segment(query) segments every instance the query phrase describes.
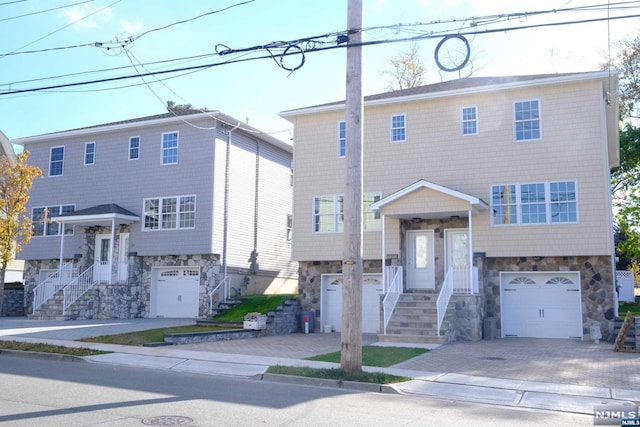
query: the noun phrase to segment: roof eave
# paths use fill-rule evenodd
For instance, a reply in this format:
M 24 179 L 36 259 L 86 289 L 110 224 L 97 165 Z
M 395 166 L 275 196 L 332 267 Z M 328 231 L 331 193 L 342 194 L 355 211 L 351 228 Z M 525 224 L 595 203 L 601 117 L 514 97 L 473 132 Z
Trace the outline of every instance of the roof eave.
M 547 76 L 536 79 L 522 80 L 512 82 L 492 84 L 483 86 L 475 86 L 459 89 L 419 94 L 411 95 L 407 95 L 367 101 L 365 96 L 364 106 L 373 106 L 397 103 L 441 98 L 472 94 L 492 92 L 516 88 L 523 88 L 550 84 L 565 83 L 570 82 L 609 78 L 612 74 L 608 71 L 600 71 L 596 72 L 558 75 L 557 77 L 549 77 Z M 333 104 L 314 106 L 280 112 L 279 115 L 288 120 L 297 116 L 311 114 L 343 110 L 345 107 L 345 102 L 338 102 Z

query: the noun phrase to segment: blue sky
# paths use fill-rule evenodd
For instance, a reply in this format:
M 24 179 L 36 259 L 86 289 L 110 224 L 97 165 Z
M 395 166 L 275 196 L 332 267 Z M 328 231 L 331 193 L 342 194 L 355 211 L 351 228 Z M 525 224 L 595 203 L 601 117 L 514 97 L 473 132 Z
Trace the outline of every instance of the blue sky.
M 0 129 L 11 139 L 162 113 L 167 100 L 224 112 L 285 140 L 291 139 L 290 124 L 277 116 L 279 111 L 345 99 L 345 49 L 306 53 L 304 66 L 293 72 L 283 70 L 270 58 L 218 66 L 187 74 L 145 78 L 21 94 L 1 95 L 1 91 L 30 88 L 145 72 L 159 69 L 207 64 L 266 54 L 262 51 L 242 55 L 215 55 L 215 47 L 219 44 L 238 49 L 280 41 L 287 41 L 344 30 L 347 22 L 347 0 L 92 0 L 25 0 L 12 3 L 8 0 L 0 0 Z M 469 36 L 475 76 L 591 71 L 597 69 L 611 49 L 615 54 L 617 41 L 625 37 L 635 37 L 640 29 L 639 18 L 597 23 L 507 31 Z M 549 13 L 492 23 L 482 18 L 488 15 L 549 10 L 606 3 L 593 0 L 486 1 L 442 0 L 364 0 L 364 27 L 455 20 L 437 25 L 405 26 L 400 29 L 365 32 L 365 40 L 387 40 L 416 35 L 408 31 L 467 31 L 471 29 L 500 29 L 562 21 L 640 14 L 640 2 L 623 11 L 613 10 Z M 363 91 L 366 95 L 385 91 L 389 81 L 380 74 L 394 55 L 408 49 L 408 43 L 388 43 L 364 48 Z M 457 73 L 438 73 L 433 56 L 438 39 L 419 42 L 421 57 L 428 71 L 426 83 L 457 78 Z M 103 43 L 103 48 L 88 46 L 24 54 L 14 53 L 97 43 Z M 139 66 L 152 62 L 197 56 L 209 55 L 175 62 L 171 65 Z M 299 57 L 285 58 L 287 67 L 300 62 Z M 138 67 L 100 73 L 87 72 L 133 66 Z M 184 20 L 191 21 L 145 33 Z M 131 44 L 123 41 L 142 34 Z M 50 77 L 84 73 L 60 79 Z M 222 10 L 196 19 L 191 19 L 217 10 Z

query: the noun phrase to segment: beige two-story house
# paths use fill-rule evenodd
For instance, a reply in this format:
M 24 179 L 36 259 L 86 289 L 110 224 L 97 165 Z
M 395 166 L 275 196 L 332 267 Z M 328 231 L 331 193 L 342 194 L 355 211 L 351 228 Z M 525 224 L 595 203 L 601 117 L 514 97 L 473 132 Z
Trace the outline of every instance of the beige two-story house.
M 365 97 L 363 125 L 363 332 L 380 333 L 380 340 L 421 342 L 507 337 L 583 338 L 599 328 L 604 339 L 612 339 L 615 306 L 613 249 L 609 170 L 619 161 L 617 86 L 617 74 L 608 72 L 461 79 Z M 299 288 L 304 309 L 315 311 L 316 330 L 340 330 L 342 306 L 341 280 L 346 132 L 344 101 L 281 112 L 295 126 L 293 258 L 300 264 Z

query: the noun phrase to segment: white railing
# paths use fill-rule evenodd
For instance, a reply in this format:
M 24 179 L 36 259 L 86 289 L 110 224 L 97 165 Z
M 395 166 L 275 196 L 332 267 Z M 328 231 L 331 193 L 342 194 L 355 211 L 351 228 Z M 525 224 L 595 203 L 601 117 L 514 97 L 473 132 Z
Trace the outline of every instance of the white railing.
M 219 296 L 218 302 L 228 300 L 228 276 L 227 276 L 215 286 L 213 290 L 209 293 L 210 311 L 213 311 L 214 307 L 213 306 L 213 296 L 221 290 L 222 290 L 223 294 L 221 300 Z
M 403 294 L 403 271 L 401 266 L 394 266 L 390 267 L 385 267 L 385 296 L 383 302 L 384 323 L 383 328 L 384 333 L 386 336 L 387 325 L 389 321 L 402 292 Z
M 472 294 L 471 284 L 470 277 L 470 269 L 466 266 L 462 266 L 460 267 L 450 267 L 449 272 L 450 270 L 451 276 L 453 289 L 453 293 L 458 294 Z
M 436 302 L 437 310 L 437 336 L 440 336 L 440 330 L 445 317 L 447 308 L 451 297 L 453 293 L 453 278 L 454 276 L 452 268 L 449 268 L 446 275 L 440 292 Z
M 99 264 L 99 262 L 94 264 L 77 277 L 71 282 L 63 288 L 63 315 L 66 315 L 66 309 L 88 291 L 94 284 L 94 271 Z
M 75 277 L 77 276 L 77 269 L 73 268 L 73 263 L 64 263 L 61 269 L 49 274 L 45 280 L 44 280 L 34 288 L 32 314 L 35 314 L 36 310 L 39 308 L 50 299 L 61 289 Z

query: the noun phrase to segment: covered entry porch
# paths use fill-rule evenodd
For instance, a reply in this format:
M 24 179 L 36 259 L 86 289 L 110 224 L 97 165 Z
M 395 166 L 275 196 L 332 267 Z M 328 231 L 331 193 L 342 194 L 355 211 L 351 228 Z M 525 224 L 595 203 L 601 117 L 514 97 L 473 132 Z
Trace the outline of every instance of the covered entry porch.
M 422 325 L 426 328 L 433 324 L 434 336 L 441 336 L 448 305 L 453 295 L 478 295 L 478 280 L 477 271 L 473 266 L 473 216 L 487 209 L 487 204 L 480 199 L 427 181 L 421 180 L 398 191 L 376 202 L 372 207 L 380 213 L 382 221 L 382 257 L 385 261 L 383 271 L 384 296 L 383 311 L 383 334 L 386 335 L 399 328 L 394 328 L 394 323 L 407 324 L 409 317 L 404 318 L 402 313 L 403 300 L 412 299 L 406 305 L 413 307 L 416 303 L 424 306 L 421 313 L 425 313 Z M 416 323 L 415 327 L 420 329 L 420 324 Z
M 61 230 L 71 230 L 73 225 L 75 232 L 83 232 L 85 241 L 84 248 L 80 253 L 74 254 L 71 262 L 64 263 L 65 257 L 65 231 L 60 236 L 60 253 L 57 271 L 49 274 L 34 288 L 32 314 L 37 315 L 39 309 L 45 305 L 62 306 L 58 317 L 64 316 L 69 307 L 96 284 L 113 284 L 127 281 L 129 272 L 127 263 L 129 240 L 129 232 L 116 232 L 118 226 L 123 227 L 140 220 L 138 216 L 115 204 L 108 204 L 88 208 L 52 218 L 52 221 L 58 222 Z

